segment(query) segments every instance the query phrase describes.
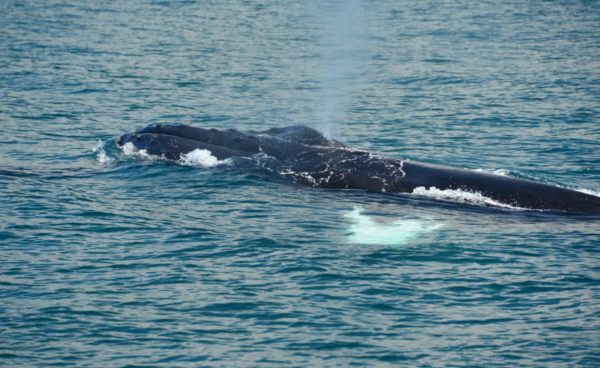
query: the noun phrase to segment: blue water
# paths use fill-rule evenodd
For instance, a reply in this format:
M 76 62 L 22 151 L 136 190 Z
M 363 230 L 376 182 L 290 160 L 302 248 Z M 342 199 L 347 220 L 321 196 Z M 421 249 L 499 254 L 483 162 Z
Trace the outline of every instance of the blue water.
M 312 126 L 345 143 L 399 157 L 519 177 L 600 193 L 600 4 L 596 1 L 188 1 L 4 1 L 0 10 L 0 366 L 175 367 L 387 366 L 394 364 L 425 367 L 571 367 L 600 365 L 600 218 L 485 206 L 460 199 L 316 189 L 292 185 L 226 165 L 209 167 L 187 166 L 126 156 L 113 143 L 118 136 L 151 123 L 184 123 L 207 128 L 248 130 L 300 124 Z

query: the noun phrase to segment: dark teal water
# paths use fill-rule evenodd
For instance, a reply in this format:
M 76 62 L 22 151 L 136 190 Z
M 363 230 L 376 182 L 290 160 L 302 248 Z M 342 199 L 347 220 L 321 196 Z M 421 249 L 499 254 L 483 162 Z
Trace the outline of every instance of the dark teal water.
M 150 123 L 185 123 L 197 126 L 246 130 L 300 124 L 318 127 L 344 143 L 415 160 L 512 175 L 598 193 L 600 186 L 600 5 L 597 1 L 418 1 L 311 2 L 295 1 L 146 1 L 100 2 L 0 1 L 0 366 L 175 367 L 387 366 L 394 364 L 427 367 L 588 367 L 600 365 L 600 219 L 593 217 L 501 208 L 430 197 L 313 189 L 291 185 L 225 165 L 210 167 L 186 166 L 125 156 L 113 143 L 119 135 Z

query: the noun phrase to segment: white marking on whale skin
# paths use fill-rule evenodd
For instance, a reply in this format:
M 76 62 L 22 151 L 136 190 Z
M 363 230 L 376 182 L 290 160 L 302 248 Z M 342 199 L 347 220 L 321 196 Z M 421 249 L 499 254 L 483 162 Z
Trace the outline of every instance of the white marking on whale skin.
M 460 203 L 478 204 L 484 206 L 493 206 L 503 208 L 518 210 L 527 210 L 527 208 L 518 207 L 500 202 L 485 196 L 478 192 L 463 191 L 459 189 L 455 190 L 449 189 L 441 190 L 431 186 L 428 190 L 424 187 L 418 187 L 413 190 L 412 194 L 438 199 L 447 200 Z
M 445 225 L 433 222 L 433 217 L 428 217 L 427 221 L 423 221 L 412 219 L 402 219 L 394 221 L 390 223 L 382 223 L 376 222 L 371 216 L 362 215 L 363 208 L 356 207 L 344 216 L 351 219 L 352 223 L 348 229 L 352 234 L 347 237 L 348 243 L 357 244 L 403 245 L 425 234 L 441 228 Z
M 229 164 L 232 162 L 228 159 L 224 160 L 219 160 L 214 156 L 212 156 L 212 152 L 208 150 L 204 149 L 196 149 L 186 154 L 181 154 L 181 157 L 178 163 L 185 166 L 206 167 L 204 168 L 212 167 L 223 164 Z

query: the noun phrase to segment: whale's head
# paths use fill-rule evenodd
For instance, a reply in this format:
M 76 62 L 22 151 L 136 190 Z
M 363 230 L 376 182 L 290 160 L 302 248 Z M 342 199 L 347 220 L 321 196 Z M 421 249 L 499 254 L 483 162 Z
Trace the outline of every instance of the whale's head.
M 251 135 L 233 130 L 222 131 L 215 129 L 205 129 L 192 127 L 181 124 L 152 124 L 145 127 L 123 135 L 116 140 L 117 147 L 133 151 L 141 151 L 170 160 L 177 160 L 195 150 L 207 150 L 219 160 L 235 157 L 249 157 L 261 151 L 257 138 Z

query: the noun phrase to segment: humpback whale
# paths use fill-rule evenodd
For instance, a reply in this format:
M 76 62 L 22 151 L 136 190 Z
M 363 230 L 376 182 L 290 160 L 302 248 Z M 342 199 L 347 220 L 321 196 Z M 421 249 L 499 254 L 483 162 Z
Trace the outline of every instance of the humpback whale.
M 263 168 L 295 183 L 321 188 L 338 189 L 360 189 L 396 193 L 411 193 L 418 187 L 457 190 L 479 193 L 498 202 L 520 208 L 600 214 L 600 197 L 576 191 L 532 181 L 443 166 L 405 160 L 348 146 L 338 141 L 326 138 L 317 130 L 304 126 L 294 126 L 258 131 L 240 132 L 233 129 L 223 130 L 198 128 L 182 124 L 153 124 L 122 136 L 117 141 L 117 145 L 123 147 L 130 145 L 132 149 L 175 161 L 196 150 L 206 150 L 218 159 L 253 160 Z

